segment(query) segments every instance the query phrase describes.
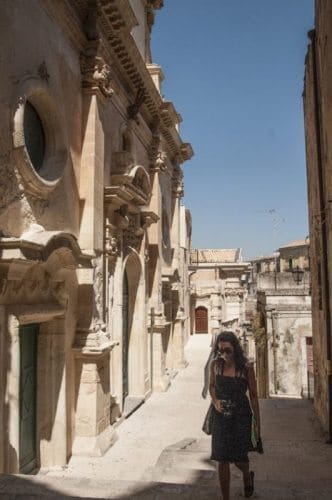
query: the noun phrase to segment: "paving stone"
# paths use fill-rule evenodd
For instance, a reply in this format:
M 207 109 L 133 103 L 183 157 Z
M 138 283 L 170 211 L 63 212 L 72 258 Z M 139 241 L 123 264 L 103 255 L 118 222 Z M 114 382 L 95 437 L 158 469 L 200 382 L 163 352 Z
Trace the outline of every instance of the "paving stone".
M 51 498 L 62 500 L 85 499 L 115 499 L 170 500 L 174 498 L 208 500 L 220 498 L 215 462 L 210 461 L 210 438 L 200 430 L 209 402 L 202 399 L 203 368 L 209 352 L 209 338 L 205 336 L 191 337 L 187 350 L 189 365 L 176 376 L 168 392 L 154 395 L 116 429 L 120 438 L 103 457 L 73 457 L 67 467 L 44 471 L 35 476 L 0 476 L 0 500 L 35 500 Z M 332 446 L 325 443 L 310 401 L 277 398 L 261 401 L 263 432 L 265 455 L 251 454 L 251 467 L 255 472 L 255 493 L 252 499 L 271 500 L 332 500 Z M 232 499 L 243 498 L 241 473 L 232 465 Z

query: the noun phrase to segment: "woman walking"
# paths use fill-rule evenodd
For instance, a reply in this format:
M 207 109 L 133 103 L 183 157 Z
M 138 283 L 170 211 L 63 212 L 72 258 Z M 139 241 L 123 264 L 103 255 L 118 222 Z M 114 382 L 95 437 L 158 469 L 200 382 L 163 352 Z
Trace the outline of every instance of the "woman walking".
M 254 472 L 249 469 L 248 451 L 255 451 L 252 441 L 252 413 L 255 417 L 257 438 L 260 438 L 260 419 L 256 380 L 254 370 L 244 355 L 238 339 L 233 332 L 222 332 L 216 339 L 214 357 L 210 369 L 210 377 L 209 390 L 212 400 L 212 452 L 211 459 L 218 462 L 220 486 L 223 500 L 229 500 L 230 490 L 230 463 L 234 463 L 243 474 L 244 492 L 245 497 L 251 497 L 254 491 Z M 249 388 L 250 404 L 246 395 Z

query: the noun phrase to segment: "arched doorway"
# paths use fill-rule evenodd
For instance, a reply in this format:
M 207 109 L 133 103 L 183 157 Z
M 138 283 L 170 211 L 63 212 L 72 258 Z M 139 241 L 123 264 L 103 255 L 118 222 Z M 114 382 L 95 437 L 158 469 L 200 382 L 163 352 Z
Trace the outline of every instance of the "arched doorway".
M 203 333 L 208 333 L 208 312 L 207 308 L 206 308 L 202 306 L 196 308 L 195 313 L 195 332 L 200 334 Z
M 122 370 L 123 392 L 123 404 L 125 400 L 129 393 L 128 368 L 128 362 L 129 340 L 129 330 L 128 326 L 129 320 L 128 316 L 129 310 L 129 288 L 127 271 L 125 269 L 123 279 L 123 297 L 122 322 L 123 326 L 122 345 Z
M 144 339 L 144 321 L 145 293 L 142 287 L 143 282 L 142 277 L 142 268 L 140 260 L 136 252 L 132 251 L 126 259 L 123 274 L 122 297 L 122 400 L 124 412 L 127 414 L 131 412 L 138 396 L 144 393 L 144 373 L 145 361 L 143 352 L 145 344 Z

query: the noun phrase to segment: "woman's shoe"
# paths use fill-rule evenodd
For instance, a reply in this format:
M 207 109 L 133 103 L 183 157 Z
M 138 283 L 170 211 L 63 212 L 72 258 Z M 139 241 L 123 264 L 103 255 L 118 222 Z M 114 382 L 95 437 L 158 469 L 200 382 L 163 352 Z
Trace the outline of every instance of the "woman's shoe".
M 250 471 L 250 485 L 244 487 L 244 494 L 247 498 L 252 496 L 254 491 L 254 472 L 252 471 Z

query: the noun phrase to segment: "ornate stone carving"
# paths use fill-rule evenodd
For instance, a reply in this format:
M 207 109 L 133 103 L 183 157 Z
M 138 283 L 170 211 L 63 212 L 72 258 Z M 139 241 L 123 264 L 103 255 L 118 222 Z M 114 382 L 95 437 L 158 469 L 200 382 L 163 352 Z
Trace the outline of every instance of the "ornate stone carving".
M 105 63 L 104 59 L 100 56 L 96 55 L 97 47 L 96 42 L 90 42 L 90 46 L 87 50 L 85 54 L 82 54 L 81 59 L 82 85 L 84 90 L 91 94 L 100 91 L 103 96 L 110 98 L 114 94 L 114 90 L 112 86 L 111 74 L 111 70 L 109 65 Z
M 159 218 L 154 212 L 148 211 L 142 211 L 141 214 L 141 226 L 145 231 L 149 226 L 150 228 L 151 224 L 156 223 L 159 219 Z
M 101 255 L 92 260 L 93 270 L 94 268 L 93 277 L 94 305 L 94 308 L 92 324 L 92 328 L 94 332 L 106 331 L 106 326 L 103 320 L 103 261 Z
M 165 152 L 161 151 L 160 150 L 157 154 L 155 161 L 155 165 L 156 169 L 162 171 L 162 172 L 166 171 L 167 167 L 166 161 L 167 159 L 167 155 Z
M 104 63 L 98 58 L 95 65 L 95 69 L 93 74 L 93 78 L 97 83 L 99 87 L 102 92 L 106 97 L 110 97 L 113 95 L 114 91 L 111 86 L 111 71 L 109 65 Z
M 43 215 L 45 211 L 49 206 L 49 200 L 47 199 L 39 198 L 35 196 L 31 195 L 28 194 L 27 196 L 33 209 L 33 211 L 36 217 L 39 217 Z
M 120 210 L 115 211 L 114 216 L 114 222 L 117 228 L 121 229 L 125 229 L 128 228 L 129 224 L 128 210 L 128 206 L 127 205 L 123 205 L 118 209 Z
M 226 302 L 239 302 L 242 298 L 243 300 L 243 290 L 241 289 L 226 289 L 225 292 L 225 298 Z
M 139 112 L 141 107 L 145 101 L 146 99 L 146 94 L 145 89 L 141 88 L 140 87 L 137 91 L 134 102 L 130 105 L 128 106 L 127 111 L 128 118 L 137 121 L 137 116 Z
M 132 184 L 137 188 L 145 192 L 145 185 L 144 181 L 145 179 L 141 176 L 137 174 L 136 174 L 133 180 Z
M 139 251 L 141 245 L 142 239 L 144 232 L 141 228 L 139 218 L 139 214 L 131 214 L 129 217 L 129 224 L 128 228 L 124 230 L 123 237 L 125 246 L 128 246 L 138 251 Z
M 183 196 L 184 195 L 183 182 L 183 174 L 180 168 L 179 167 L 175 167 L 173 172 L 172 183 L 172 191 L 175 196 L 175 197 L 179 198 Z
M 106 225 L 105 238 L 105 252 L 108 258 L 108 269 L 109 273 L 113 273 L 115 269 L 116 260 L 120 254 L 120 241 L 118 235 L 112 231 L 113 226 L 109 225 Z
M 54 299 L 62 305 L 66 305 L 67 300 L 67 296 L 64 282 L 52 282 L 46 272 L 43 276 L 42 274 L 38 279 L 28 275 L 26 278 L 22 279 L 11 280 L 6 278 L 0 279 L 0 296 L 1 300 L 12 304 L 21 303 L 24 298 L 28 297 L 37 301 L 43 299 L 53 301 Z
M 165 159 L 164 155 L 166 154 L 161 152 L 161 145 L 160 122 L 160 117 L 156 116 L 151 127 L 152 137 L 148 150 L 148 153 L 150 161 L 150 169 L 153 171 L 158 171 L 163 165 Z
M 12 203 L 17 200 L 23 197 L 23 192 L 19 189 L 17 176 L 11 161 L 10 160 L 10 155 L 5 154 L 0 156 L 0 176 L 1 180 L 0 185 L 0 212 L 8 207 Z
M 117 237 L 113 236 L 112 236 L 108 239 L 106 239 L 106 252 L 109 257 L 114 258 L 118 256 L 119 252 L 119 243 Z

